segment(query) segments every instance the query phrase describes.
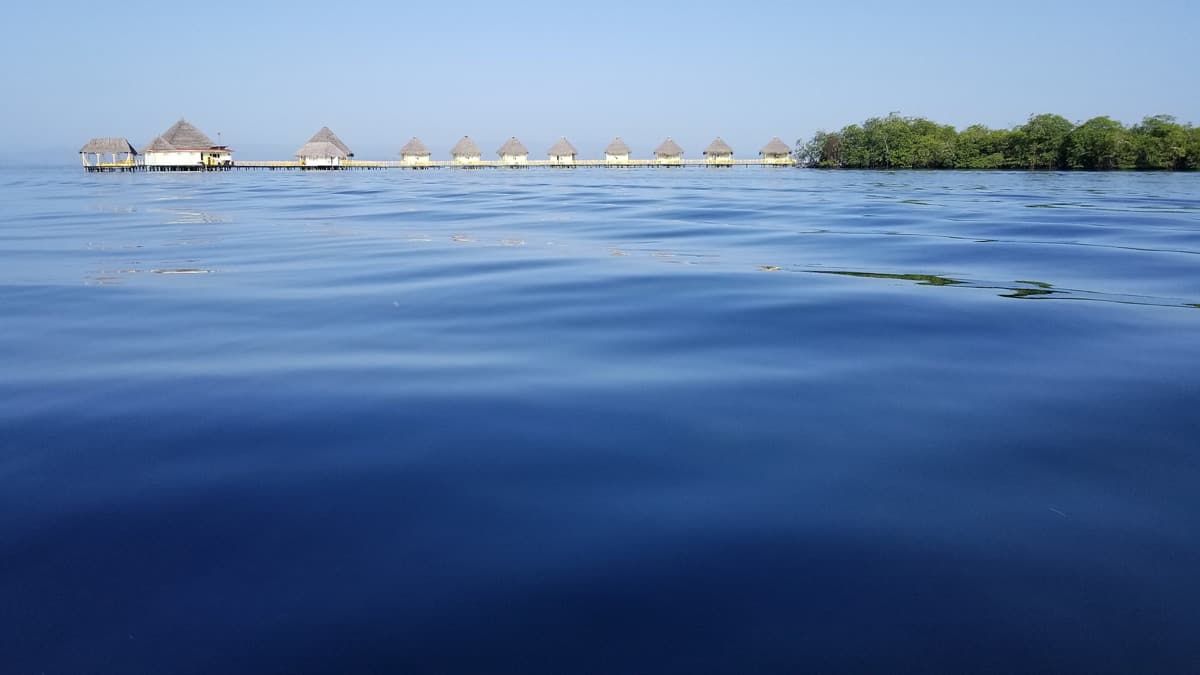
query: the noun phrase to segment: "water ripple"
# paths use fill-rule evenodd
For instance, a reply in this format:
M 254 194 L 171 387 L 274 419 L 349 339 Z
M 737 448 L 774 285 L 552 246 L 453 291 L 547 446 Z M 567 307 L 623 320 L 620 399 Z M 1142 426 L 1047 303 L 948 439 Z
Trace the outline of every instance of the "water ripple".
M 943 672 L 1193 672 L 1198 654 L 1200 311 L 1200 249 L 1200 175 L 704 170 L 237 172 L 207 174 L 86 174 L 74 169 L 0 170 L 0 577 L 0 659 L 5 673 L 414 672 L 889 672 L 909 666 Z

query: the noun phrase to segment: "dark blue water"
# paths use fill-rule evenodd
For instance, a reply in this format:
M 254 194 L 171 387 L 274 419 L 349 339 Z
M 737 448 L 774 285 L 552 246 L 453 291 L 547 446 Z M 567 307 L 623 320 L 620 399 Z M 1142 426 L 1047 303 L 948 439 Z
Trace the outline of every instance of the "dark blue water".
M 93 175 L 59 169 L 0 174 L 0 673 L 423 673 L 1200 672 L 1200 297 L 1200 175 L 575 170 Z

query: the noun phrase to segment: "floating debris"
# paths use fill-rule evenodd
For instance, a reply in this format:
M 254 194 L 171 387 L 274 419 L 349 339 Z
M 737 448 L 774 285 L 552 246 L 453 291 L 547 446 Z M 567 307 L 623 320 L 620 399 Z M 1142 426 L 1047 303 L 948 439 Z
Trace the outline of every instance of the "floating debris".
M 780 267 L 773 265 L 759 265 L 758 269 L 762 271 L 771 272 L 780 271 L 781 269 Z
M 865 278 L 890 279 L 912 281 L 925 285 L 941 286 L 963 284 L 965 281 L 940 276 L 924 274 L 897 274 L 845 271 L 823 270 L 808 270 L 812 273 L 838 275 Z

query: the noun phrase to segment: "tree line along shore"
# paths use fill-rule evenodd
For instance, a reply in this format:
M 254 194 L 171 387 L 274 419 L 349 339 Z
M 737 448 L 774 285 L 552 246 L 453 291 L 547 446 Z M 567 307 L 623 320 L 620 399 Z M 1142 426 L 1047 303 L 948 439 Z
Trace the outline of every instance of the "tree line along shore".
M 1057 114 L 1036 114 L 1025 123 L 1011 129 L 994 129 L 978 124 L 961 130 L 926 119 L 892 113 L 885 117 L 875 117 L 835 132 L 819 131 L 811 139 L 796 142 L 796 156 L 802 166 L 817 168 L 877 169 L 976 169 L 1105 171 L 1120 170 L 1164 171 L 1200 171 L 1200 127 L 1179 123 L 1172 115 L 1153 115 L 1129 127 L 1104 115 L 1076 124 Z

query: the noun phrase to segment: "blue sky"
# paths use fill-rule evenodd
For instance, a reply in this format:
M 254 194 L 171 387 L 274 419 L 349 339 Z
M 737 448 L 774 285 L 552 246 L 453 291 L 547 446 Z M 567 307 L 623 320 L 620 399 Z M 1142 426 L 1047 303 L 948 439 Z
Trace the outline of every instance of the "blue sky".
M 141 146 L 183 115 L 215 138 L 217 133 L 245 159 L 286 157 L 322 125 L 329 125 L 362 157 L 391 157 L 413 134 L 421 137 L 440 158 L 463 133 L 473 136 L 488 154 L 514 133 L 539 157 L 560 134 L 569 137 L 585 156 L 597 156 L 611 137 L 621 134 L 641 157 L 670 134 L 694 157 L 717 134 L 743 155 L 753 155 L 773 135 L 788 141 L 894 110 L 960 126 L 976 122 L 1005 127 L 1021 123 L 1033 112 L 1056 112 L 1076 121 L 1105 114 L 1129 123 L 1158 112 L 1200 122 L 1200 56 L 1194 44 L 1200 4 L 1174 0 L 1063 2 L 785 2 L 435 2 L 218 2 L 39 2 L 8 7 L 0 84 L 9 97 L 0 112 L 10 148 L 69 156 L 91 136 L 122 135 Z

